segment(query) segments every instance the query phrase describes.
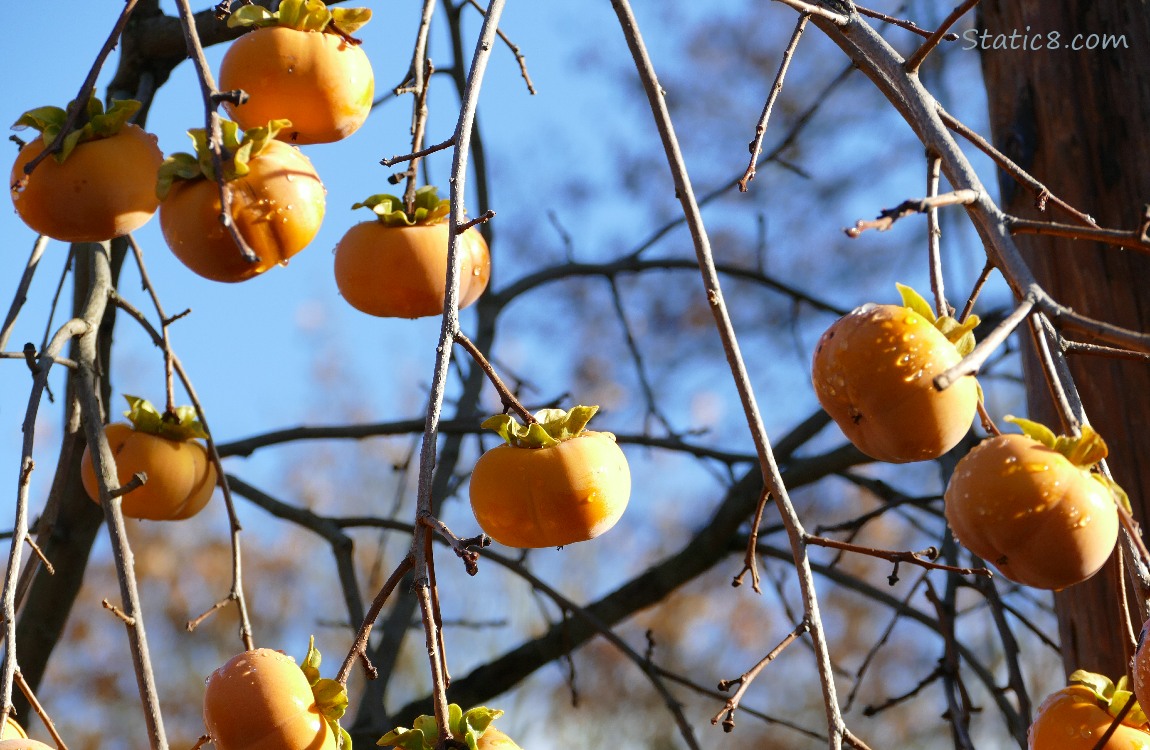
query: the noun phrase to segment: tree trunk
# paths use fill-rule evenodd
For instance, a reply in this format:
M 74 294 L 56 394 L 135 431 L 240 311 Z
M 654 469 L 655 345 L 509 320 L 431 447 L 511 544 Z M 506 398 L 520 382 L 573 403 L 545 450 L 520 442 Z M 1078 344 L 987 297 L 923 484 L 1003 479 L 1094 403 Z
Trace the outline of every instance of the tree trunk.
M 1150 145 L 1146 128 L 1150 118 L 1150 3 L 1145 0 L 983 0 L 979 40 L 993 48 L 995 40 L 1010 47 L 1009 35 L 1016 30 L 1015 49 L 981 49 L 994 144 L 1061 198 L 1089 214 L 1102 226 L 1129 230 L 1141 226 L 1144 204 L 1150 201 Z M 1140 331 L 1150 329 L 1150 254 L 1095 243 L 1042 236 L 1015 236 L 1039 281 L 1061 302 L 1087 315 Z M 1146 362 L 1072 353 L 1067 356 L 1090 421 L 1109 444 L 1113 475 L 1129 494 L 1137 520 L 1144 523 L 1150 503 L 1150 368 Z M 1055 594 L 1065 670 L 1084 668 L 1117 678 L 1127 670 L 1130 658 L 1128 639 L 1123 637 L 1118 590 L 1119 575 L 1115 559 L 1093 579 Z M 1037 210 L 1034 197 L 1000 173 L 1003 209 L 1016 217 L 1067 222 L 1065 215 Z M 1027 383 L 1031 415 L 1054 428 L 1061 426 L 1031 352 L 1027 353 Z M 1112 34 L 1117 48 L 1071 49 L 1073 42 L 1099 41 Z M 1134 609 L 1135 629 L 1142 615 Z

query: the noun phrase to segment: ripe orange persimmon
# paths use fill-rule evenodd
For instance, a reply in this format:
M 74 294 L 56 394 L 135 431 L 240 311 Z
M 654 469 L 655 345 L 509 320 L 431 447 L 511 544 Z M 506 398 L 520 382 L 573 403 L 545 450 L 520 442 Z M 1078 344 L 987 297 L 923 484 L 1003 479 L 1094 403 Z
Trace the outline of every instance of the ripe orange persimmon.
M 501 731 L 491 726 L 491 722 L 503 715 L 503 711 L 479 706 L 463 712 L 457 704 L 449 704 L 448 709 L 448 724 L 455 739 L 479 750 L 522 750 L 519 746 Z M 433 750 L 438 739 L 438 727 L 434 716 L 424 715 L 415 719 L 412 730 L 400 726 L 379 739 L 377 745 L 391 747 L 396 750 Z
M 210 675 L 206 682 L 203 715 L 208 734 L 218 750 L 336 750 L 351 747 L 350 739 L 337 723 L 347 707 L 347 692 L 334 680 L 318 678 L 320 655 L 312 643 L 302 666 L 281 651 L 261 648 L 238 654 Z
M 204 446 L 196 438 L 206 436 L 190 407 L 180 407 L 175 415 L 165 418 L 148 401 L 132 396 L 125 396 L 132 408 L 125 414 L 132 424 L 115 423 L 105 426 L 105 434 L 116 461 L 117 481 L 121 486 L 129 482 L 135 473 L 143 472 L 147 478 L 144 484 L 122 496 L 122 512 L 125 517 L 152 520 L 180 520 L 192 517 L 203 509 L 212 496 L 218 476 Z M 95 502 L 99 502 L 99 486 L 94 469 L 89 445 L 81 458 L 81 479 L 86 492 Z
M 972 552 L 990 562 L 1008 579 L 1033 587 L 1058 590 L 1087 579 L 1101 568 L 1115 547 L 1119 525 L 1116 503 L 1124 501 L 1124 492 L 1088 469 L 1107 455 L 1104 441 L 1087 426 L 1080 438 L 1059 438 L 1040 424 L 1007 417 L 1020 425 L 1027 434 L 1003 434 L 984 440 L 959 461 L 945 491 L 945 515 L 955 538 Z
M 139 107 L 136 101 L 116 101 L 106 114 L 96 99 L 88 108 L 88 122 L 68 137 L 59 155 L 42 159 L 29 176 L 24 167 L 42 153 L 63 127 L 66 116 L 64 109 L 47 107 L 29 111 L 16 122 L 15 128 L 31 127 L 42 131 L 43 137 L 28 143 L 20 150 L 10 176 L 10 197 L 19 216 L 34 231 L 64 242 L 100 242 L 125 235 L 146 223 L 160 204 L 154 192 L 156 174 L 163 160 L 156 137 L 127 122 Z
M 377 195 L 353 206 L 373 208 L 379 218 L 352 226 L 338 244 L 335 251 L 335 279 L 342 296 L 357 310 L 380 317 L 414 318 L 439 315 L 443 312 L 446 284 L 449 222 L 445 221 L 450 202 L 439 199 L 435 187 L 427 186 L 417 191 L 415 218 L 407 216 L 401 199 L 388 195 Z M 473 226 L 458 237 L 459 273 L 459 305 L 461 309 L 475 302 L 486 288 L 490 275 L 490 257 L 486 241 Z
M 374 78 L 369 59 L 356 41 L 347 36 L 370 18 L 369 9 L 327 9 L 323 3 L 286 0 L 275 13 L 256 6 L 243 6 L 229 16 L 229 26 L 258 26 L 232 43 L 222 60 L 218 84 L 222 90 L 243 89 L 250 98 L 243 104 L 224 101 L 225 111 L 245 129 L 283 118 L 291 120 L 292 126 L 280 131 L 277 138 L 296 144 L 328 143 L 346 138 L 361 126 L 370 112 L 374 91 Z
M 160 224 L 166 242 L 179 260 L 196 274 L 215 281 L 230 282 L 244 281 L 287 261 L 314 240 L 325 213 L 325 190 L 310 161 L 296 148 L 272 139 L 284 122 L 272 122 L 268 127 L 248 130 L 242 144 L 235 138 L 236 124 L 225 123 L 225 147 L 236 156 L 231 165 L 225 165 L 231 197 L 231 215 L 241 235 L 258 258 L 256 263 L 246 261 L 229 231 L 220 223 L 220 202 L 218 184 L 200 171 L 210 165 L 210 159 L 179 153 L 165 161 L 158 192 L 164 197 L 160 207 Z M 200 153 L 206 145 L 202 130 L 189 131 Z
M 54 747 L 32 739 L 23 738 L 11 739 L 0 740 L 0 750 L 56 750 Z
M 948 317 L 936 318 L 929 305 L 915 291 L 900 285 L 904 306 L 865 304 L 837 321 L 820 337 L 813 360 L 812 378 L 818 401 L 858 449 L 877 460 L 896 463 L 934 459 L 953 448 L 969 430 L 981 395 L 975 378 L 966 376 L 941 392 L 934 387 L 933 378 L 959 361 L 975 344 L 971 330 L 979 320 L 973 315 L 963 325 Z
M 599 407 L 576 406 L 568 412 L 556 409 L 543 410 L 535 415 L 536 423 L 523 427 L 506 414 L 489 418 L 482 426 L 496 431 L 508 442 L 484 453 L 475 465 L 470 482 L 470 503 L 481 529 L 496 541 L 508 546 L 526 548 L 561 546 L 594 538 L 613 527 L 627 507 L 631 482 L 627 460 L 611 433 L 583 430 Z
M 1054 692 L 1042 702 L 1028 731 L 1028 750 L 1092 750 L 1133 695 L 1125 686 L 1126 678 L 1121 678 L 1117 686 L 1104 676 L 1079 670 L 1070 675 L 1069 686 Z M 1134 705 L 1101 750 L 1139 750 L 1150 746 L 1150 734 L 1147 730 L 1147 718 L 1139 706 Z

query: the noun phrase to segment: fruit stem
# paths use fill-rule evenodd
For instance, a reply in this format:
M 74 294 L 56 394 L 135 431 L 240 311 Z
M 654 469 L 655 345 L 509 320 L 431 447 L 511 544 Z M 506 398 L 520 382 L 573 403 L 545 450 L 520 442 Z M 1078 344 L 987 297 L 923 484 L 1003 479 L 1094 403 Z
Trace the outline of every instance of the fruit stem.
M 468 337 L 460 331 L 456 331 L 454 335 L 455 342 L 463 347 L 489 378 L 499 394 L 504 411 L 513 410 L 529 425 L 537 421 L 535 417 L 506 386 L 495 371 L 491 364 Z

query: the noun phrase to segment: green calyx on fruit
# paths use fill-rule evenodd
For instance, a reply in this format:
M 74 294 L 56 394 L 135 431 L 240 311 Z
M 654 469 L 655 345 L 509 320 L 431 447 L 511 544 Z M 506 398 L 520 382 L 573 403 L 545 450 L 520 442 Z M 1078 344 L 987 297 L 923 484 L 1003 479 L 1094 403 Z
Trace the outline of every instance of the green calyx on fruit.
M 221 122 L 224 179 L 229 181 L 247 174 L 250 170 L 249 161 L 260 153 L 267 144 L 274 140 L 278 131 L 292 126 L 289 119 L 277 119 L 269 122 L 267 126 L 248 129 L 240 138 L 237 124 L 226 120 Z M 196 128 L 186 131 L 194 144 L 194 154 L 178 152 L 166 158 L 159 168 L 156 191 L 157 197 L 164 200 L 176 180 L 215 179 L 215 171 L 206 129 Z
M 501 414 L 490 417 L 483 422 L 481 427 L 498 433 L 510 446 L 521 448 L 547 448 L 579 436 L 599 408 L 597 405 L 589 406 L 578 405 L 567 411 L 560 409 L 544 409 L 535 413 L 536 422 L 526 425 L 521 424 L 509 414 Z
M 204 439 L 208 437 L 192 406 L 179 406 L 172 412 L 161 413 L 156 407 L 147 400 L 139 397 L 125 394 L 124 397 L 129 405 L 129 410 L 123 413 L 129 420 L 136 431 L 158 436 L 173 440 L 184 441 L 199 438 Z
M 341 750 L 352 750 L 352 740 L 347 731 L 341 727 L 339 722 L 345 713 L 349 704 L 349 699 L 345 686 L 333 679 L 320 677 L 321 652 L 314 647 L 314 635 L 309 638 L 309 647 L 300 667 L 311 687 L 314 699 L 318 710 L 338 739 L 338 745 Z
M 909 286 L 895 283 L 901 295 L 903 306 L 913 311 L 934 325 L 956 348 L 961 356 L 965 357 L 974 349 L 975 341 L 973 330 L 981 321 L 977 315 L 970 315 L 961 323 L 951 316 L 936 316 L 934 309 L 919 293 Z
M 413 211 L 409 216 L 403 199 L 389 194 L 378 194 L 370 196 L 363 201 L 353 204 L 352 209 L 369 208 L 376 214 L 380 222 L 387 226 L 396 227 L 439 224 L 447 220 L 450 210 L 450 200 L 440 199 L 436 186 L 427 185 L 416 190 Z
M 1018 426 L 1026 436 L 1059 453 L 1074 465 L 1085 470 L 1089 470 L 1108 456 L 1108 448 L 1102 437 L 1089 425 L 1083 425 L 1080 436 L 1057 435 L 1045 425 L 1034 421 L 1007 415 L 1003 419 Z M 1127 493 L 1115 482 L 1105 475 L 1097 472 L 1090 472 L 1091 478 L 1108 488 L 1118 504 L 1129 512 L 1131 508 Z
M 78 127 L 67 134 L 63 140 L 60 150 L 53 155 L 57 163 L 63 163 L 78 144 L 117 135 L 141 107 L 140 102 L 135 100 L 113 100 L 110 108 L 105 113 L 102 101 L 92 95 L 77 122 Z M 67 110 L 52 106 L 45 106 L 26 111 L 12 126 L 13 131 L 32 128 L 41 132 L 45 148 L 54 141 L 66 124 L 68 117 Z M 75 101 L 69 104 L 69 108 L 77 105 Z
M 366 24 L 371 18 L 371 10 L 367 8 L 338 8 L 330 9 L 320 0 L 283 0 L 276 12 L 257 5 L 245 5 L 230 13 L 227 24 L 230 28 L 243 27 L 257 28 L 279 26 L 301 31 L 336 33 L 343 35 L 351 34 Z
M 1133 693 L 1128 687 L 1128 679 L 1124 674 L 1116 684 L 1106 676 L 1080 669 L 1072 673 L 1067 680 L 1070 685 L 1081 685 L 1089 689 L 1095 696 L 1099 702 L 1100 707 L 1104 708 L 1112 717 L 1117 717 L 1129 702 L 1133 701 L 1133 704 L 1123 719 L 1123 723 L 1133 726 L 1142 726 L 1147 724 L 1150 720 L 1137 702 Z
M 454 738 L 467 744 L 469 750 L 477 750 L 479 739 L 493 721 L 503 714 L 502 710 L 490 709 L 482 706 L 472 708 L 465 712 L 456 704 L 449 704 L 448 709 L 448 725 Z M 377 741 L 377 745 L 397 747 L 407 750 L 433 750 L 438 740 L 438 728 L 434 716 L 424 715 L 415 719 L 411 729 L 400 727 L 392 730 Z

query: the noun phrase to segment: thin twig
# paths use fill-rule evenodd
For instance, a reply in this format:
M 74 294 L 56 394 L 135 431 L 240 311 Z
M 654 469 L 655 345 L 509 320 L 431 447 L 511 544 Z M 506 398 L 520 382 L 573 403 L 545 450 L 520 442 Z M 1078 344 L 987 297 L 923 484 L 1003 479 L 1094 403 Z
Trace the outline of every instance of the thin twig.
M 199 81 L 204 104 L 207 138 L 220 201 L 219 223 L 228 231 L 244 260 L 255 264 L 259 259 L 239 230 L 232 215 L 232 191 L 224 173 L 223 163 L 233 155 L 224 153 L 221 123 L 217 110 L 219 93 L 201 44 L 188 0 L 176 0 L 188 55 L 193 61 Z
M 710 243 L 675 132 L 664 94 L 638 28 L 638 23 L 627 0 L 611 0 L 617 15 L 649 102 L 673 178 L 675 189 L 691 234 L 707 301 L 711 309 L 743 410 L 754 441 L 765 486 L 770 491 L 787 532 L 804 608 L 804 618 L 809 624 L 826 714 L 829 748 L 838 750 L 841 746 L 846 726 L 840 710 L 829 651 L 810 565 L 802 539 L 805 531 L 792 503 L 777 465 L 724 298 Z M 844 25 L 852 19 L 831 13 L 822 8 L 786 0 L 786 4 L 806 10 L 826 21 Z
M 422 149 L 417 152 L 394 156 L 389 159 L 385 158 L 380 160 L 381 165 L 389 167 L 404 161 L 413 161 L 433 153 L 453 147 L 455 143 L 454 138 L 450 139 Z M 399 175 L 401 180 L 403 175 Z
M 446 289 L 441 327 L 426 414 L 426 421 L 420 453 L 416 519 L 434 515 L 432 491 L 435 471 L 438 426 L 452 354 L 453 344 L 459 331 L 459 283 L 460 265 L 458 233 L 449 231 Z M 454 135 L 455 145 L 450 181 L 450 223 L 458 227 L 465 219 L 465 190 L 470 147 L 480 90 L 505 0 L 491 0 L 474 51 Z M 447 670 L 436 615 L 438 607 L 430 557 L 431 530 L 417 522 L 410 553 L 413 558 L 414 590 L 421 609 L 432 676 L 434 713 L 441 743 L 452 740 L 452 733 L 448 723 L 446 688 Z
M 936 102 L 937 113 L 946 126 L 966 139 L 988 156 L 1015 181 L 1031 190 L 1036 196 L 1035 204 L 1039 211 L 1045 211 L 1048 203 L 1052 203 L 1064 212 L 1086 226 L 1097 226 L 1093 218 L 1075 208 L 1065 201 L 1052 194 L 1048 188 L 994 147 L 983 137 L 947 112 Z
M 939 317 L 950 315 L 951 310 L 946 300 L 941 253 L 941 234 L 937 206 L 932 206 L 927 209 L 928 260 L 930 272 L 930 278 L 936 313 Z M 937 198 L 940 179 L 941 162 L 937 155 L 928 153 L 927 198 Z
M 368 641 L 372 628 L 384 605 L 403 577 L 413 569 L 414 562 L 411 556 L 405 556 L 389 577 L 376 596 L 360 627 L 355 640 L 338 673 L 336 679 L 341 685 L 345 685 L 350 675 L 352 667 L 357 660 L 365 660 Z M 369 662 L 363 661 L 366 666 L 370 667 Z
M 535 95 L 536 91 L 527 70 L 525 57 L 518 46 L 514 44 L 506 34 L 501 29 L 497 29 L 497 33 L 499 37 L 508 47 L 513 54 L 520 69 L 520 73 L 526 85 L 530 95 Z M 475 9 L 482 14 L 486 13 L 476 0 L 467 0 L 467 4 Z
M 723 709 L 711 718 L 711 724 L 715 725 L 722 721 L 723 730 L 728 733 L 732 732 L 735 726 L 734 715 L 744 694 L 758 674 L 781 653 L 788 646 L 797 639 L 810 630 L 810 623 L 804 619 L 774 648 L 761 660 L 749 670 L 734 680 L 722 680 L 718 686 L 718 690 L 726 692 L 732 685 L 739 684 L 738 689 L 727 701 Z
M 799 17 L 794 31 L 788 44 L 783 53 L 779 69 L 755 129 L 755 135 L 749 145 L 751 157 L 743 176 L 738 182 L 739 192 L 747 192 L 749 183 L 755 176 L 757 162 L 761 154 L 763 141 L 774 104 L 782 90 L 785 76 L 790 63 L 809 18 L 809 14 L 803 13 Z
M 858 220 L 854 226 L 843 230 L 848 237 L 856 238 L 870 228 L 881 232 L 889 230 L 897 220 L 911 215 L 925 213 L 935 208 L 952 205 L 967 205 L 977 202 L 982 196 L 981 191 L 966 189 L 926 198 L 908 200 L 892 208 L 883 210 L 875 220 Z
M 977 374 L 982 366 L 990 356 L 1013 332 L 1033 310 L 1035 303 L 1032 297 L 1028 296 L 1021 300 L 1015 310 L 982 340 L 975 347 L 970 353 L 957 363 L 934 378 L 934 385 L 939 390 L 945 390 L 964 376 Z
M 992 572 L 984 567 L 975 568 L 959 567 L 934 562 L 940 552 L 933 546 L 921 551 L 900 551 L 877 549 L 808 534 L 803 537 L 806 544 L 862 554 L 890 561 L 895 564 L 896 573 L 891 576 L 889 582 L 893 585 L 897 580 L 897 566 L 901 563 L 908 563 L 920 566 L 929 570 L 941 570 L 961 575 L 981 576 L 988 578 L 992 576 Z
M 1097 227 L 1089 227 L 1031 220 L 1012 217 L 1008 221 L 1008 227 L 1011 232 L 1017 234 L 1032 234 L 1067 238 L 1077 240 L 1094 241 L 1135 250 L 1150 255 L 1150 246 L 1141 229 L 1131 230 L 1122 230 Z
M 513 410 L 524 420 L 525 424 L 531 424 L 537 421 L 534 416 L 511 391 L 503 382 L 494 369 L 490 362 L 465 334 L 457 330 L 453 337 L 454 342 L 460 345 L 471 357 L 487 376 L 499 395 L 504 411 Z
M 949 29 L 968 11 L 980 0 L 966 0 L 963 4 L 955 8 L 953 12 L 948 16 L 938 28 L 916 51 L 906 63 L 904 67 L 909 74 L 916 74 L 926 57 L 943 41 Z
M 82 85 L 75 99 L 67 105 L 65 122 L 52 142 L 24 166 L 24 180 L 46 158 L 60 150 L 67 135 L 76 129 L 82 113 L 86 112 L 89 99 L 93 96 L 97 79 L 106 59 L 115 48 L 132 12 L 137 4 L 137 0 L 126 0 L 124 7 L 113 29 L 99 52 Z
M 49 242 L 49 238 L 44 235 L 39 235 L 33 245 L 33 248 L 18 285 L 8 312 L 0 329 L 0 352 L 6 348 L 20 311 L 27 300 L 27 293 L 40 260 Z
M 912 21 L 896 18 L 888 15 L 856 4 L 855 7 L 860 14 L 885 22 L 916 34 L 925 38 L 931 38 L 932 32 L 919 26 Z M 944 40 L 949 41 L 957 41 L 960 37 L 954 33 L 949 33 L 944 36 Z

